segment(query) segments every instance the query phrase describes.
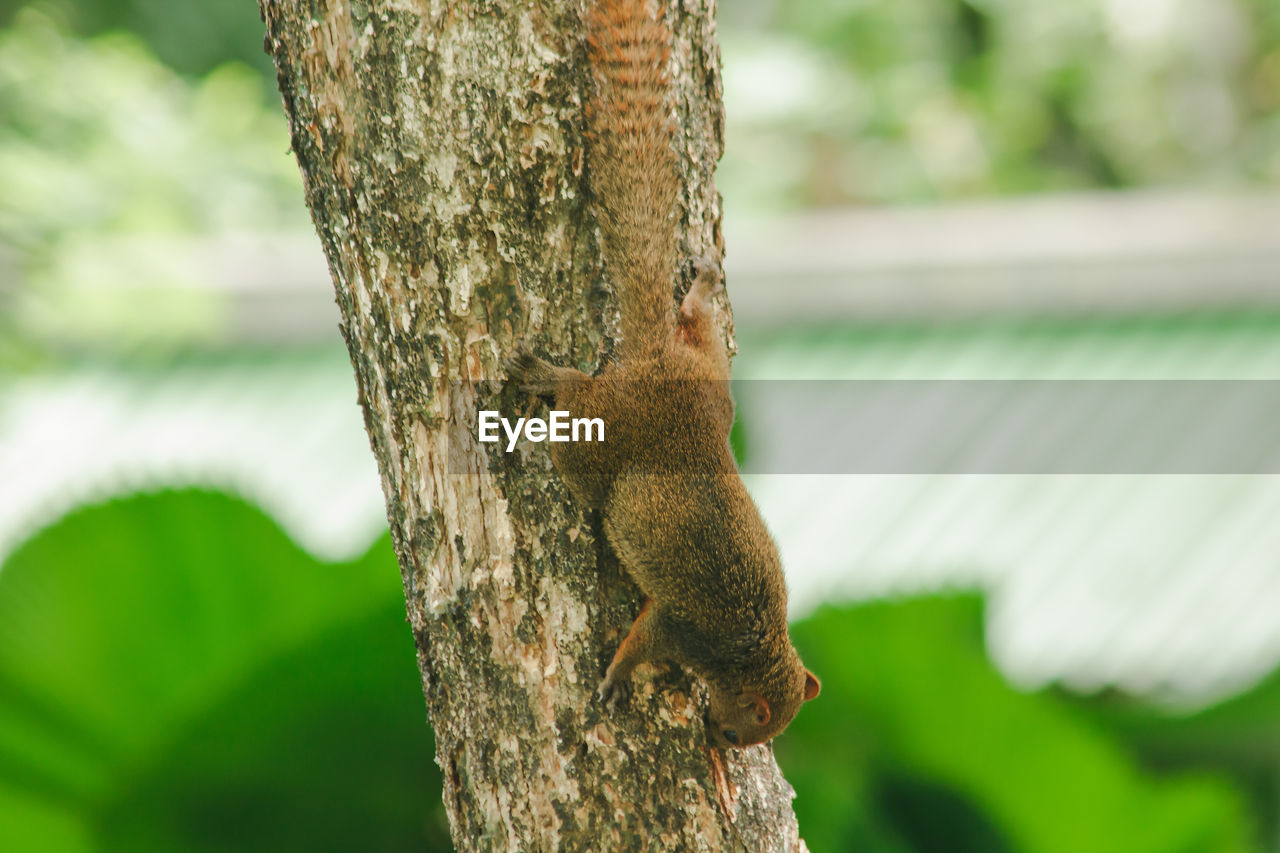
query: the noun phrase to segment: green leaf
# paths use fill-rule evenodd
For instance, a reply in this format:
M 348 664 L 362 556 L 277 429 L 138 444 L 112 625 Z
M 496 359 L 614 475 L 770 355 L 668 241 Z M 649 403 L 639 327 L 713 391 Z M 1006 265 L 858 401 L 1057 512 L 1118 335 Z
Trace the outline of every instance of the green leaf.
M 1277 670 L 1244 692 L 1208 707 L 1180 712 L 1116 692 L 1089 697 L 1064 696 L 1065 700 L 1081 710 L 1094 724 L 1117 735 L 1149 763 L 1171 769 L 1210 767 L 1238 779 L 1248 793 L 1264 837 L 1275 838 L 1280 822 L 1280 803 L 1275 796 L 1280 776 L 1280 670 Z
M 1224 777 L 1205 774 L 1162 777 L 1141 770 L 1119 740 L 1092 726 L 1086 716 L 1052 695 L 1021 693 L 1008 686 L 984 655 L 980 601 L 942 598 L 825 610 L 795 627 L 796 641 L 807 664 L 825 680 L 822 696 L 804 709 L 776 749 L 798 792 L 796 811 L 814 849 L 847 849 L 869 820 L 879 821 L 882 835 L 909 839 L 913 850 L 1012 850 L 1037 853 L 1232 853 L 1257 849 L 1239 791 Z M 947 846 L 930 846 L 916 821 L 945 822 L 948 814 L 972 845 L 953 839 Z M 860 803 L 832 801 L 845 788 L 865 791 Z
M 76 851 L 448 849 L 439 802 L 439 782 L 393 555 L 385 539 L 361 560 L 341 565 L 319 563 L 293 545 L 275 525 L 253 507 L 219 494 L 185 492 L 142 496 L 81 510 L 40 534 L 11 556 L 0 573 L 0 849 Z
M 1182 713 L 1119 694 L 1088 698 L 1066 697 L 1100 724 L 1123 735 L 1126 740 L 1163 758 L 1169 758 L 1212 755 L 1223 761 L 1273 768 L 1280 766 L 1280 670 L 1276 670 L 1242 693 L 1205 708 Z

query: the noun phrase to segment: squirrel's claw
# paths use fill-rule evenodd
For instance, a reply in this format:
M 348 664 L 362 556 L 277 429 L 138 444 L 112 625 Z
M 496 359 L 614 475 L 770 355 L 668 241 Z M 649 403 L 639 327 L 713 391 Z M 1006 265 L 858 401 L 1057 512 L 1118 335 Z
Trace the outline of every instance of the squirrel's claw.
M 516 382 L 518 388 L 522 391 L 538 396 L 554 393 L 556 386 L 554 368 L 535 354 L 527 342 L 522 341 L 516 345 L 515 351 L 506 363 L 506 372 L 511 381 Z
M 597 695 L 609 712 L 616 713 L 628 701 L 631 691 L 631 685 L 629 680 L 617 680 L 608 673 L 597 689 Z
M 515 349 L 504 365 L 509 378 L 516 381 L 521 381 L 530 376 L 537 373 L 544 363 L 533 351 L 529 344 L 525 341 L 521 341 L 516 344 Z

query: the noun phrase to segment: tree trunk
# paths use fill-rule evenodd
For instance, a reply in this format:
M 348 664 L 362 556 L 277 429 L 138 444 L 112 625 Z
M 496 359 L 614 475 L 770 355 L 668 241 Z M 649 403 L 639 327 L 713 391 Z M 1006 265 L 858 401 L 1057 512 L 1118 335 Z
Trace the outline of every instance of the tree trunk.
M 593 696 L 606 664 L 639 609 L 640 597 L 602 541 L 597 519 L 577 506 L 550 466 L 545 444 L 510 454 L 474 442 L 479 408 L 524 415 L 530 402 L 503 384 L 505 359 L 522 339 L 557 361 L 594 372 L 610 349 L 617 323 L 616 303 L 603 275 L 596 228 L 587 206 L 583 106 L 590 86 L 579 3 L 558 0 L 259 0 L 308 200 L 330 266 L 371 444 L 380 468 L 455 844 L 462 850 L 803 850 L 790 805 L 792 794 L 766 746 L 734 753 L 726 761 L 735 796 L 722 804 L 711 776 L 703 718 L 706 693 L 680 670 L 640 669 L 630 707 L 610 716 Z M 711 179 L 723 143 L 721 94 L 712 0 L 686 0 L 666 13 L 675 38 L 672 58 L 682 175 L 681 238 L 689 256 L 720 248 L 720 202 Z

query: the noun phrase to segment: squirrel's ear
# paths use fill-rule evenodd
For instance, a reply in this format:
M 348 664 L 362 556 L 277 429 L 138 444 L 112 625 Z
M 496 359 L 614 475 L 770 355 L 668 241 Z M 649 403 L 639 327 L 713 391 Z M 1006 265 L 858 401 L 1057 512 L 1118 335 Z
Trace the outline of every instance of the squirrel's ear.
M 812 700 L 819 695 L 821 688 L 820 682 L 812 672 L 806 669 L 805 674 L 804 699 L 806 701 Z
M 767 701 L 760 694 L 753 691 L 747 691 L 742 695 L 745 701 L 745 705 L 754 709 L 755 716 L 757 724 L 764 725 L 768 723 L 771 716 L 771 710 Z

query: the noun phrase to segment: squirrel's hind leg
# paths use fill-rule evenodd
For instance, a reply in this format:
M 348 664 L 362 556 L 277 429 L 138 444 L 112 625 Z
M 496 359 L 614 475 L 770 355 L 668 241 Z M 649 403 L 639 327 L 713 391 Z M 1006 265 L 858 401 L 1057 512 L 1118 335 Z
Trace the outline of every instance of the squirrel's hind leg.
M 686 295 L 682 309 L 686 310 L 692 300 L 699 302 L 705 306 L 709 306 L 711 299 L 721 288 L 723 280 L 718 263 L 712 258 L 705 256 L 697 256 L 691 261 L 695 274 L 695 279 Z
M 716 402 L 712 407 L 717 413 L 716 421 L 722 425 L 727 434 L 733 418 L 733 406 L 726 383 L 730 375 L 728 354 L 724 338 L 716 327 L 712 303 L 712 299 L 721 286 L 722 280 L 718 265 L 711 259 L 700 257 L 693 260 L 696 277 L 681 304 L 677 317 L 676 344 L 684 344 L 694 356 L 693 373 L 698 380 L 710 380 L 709 392 Z
M 587 374 L 576 369 L 555 366 L 535 355 L 527 345 L 521 343 L 507 365 L 509 379 L 516 382 L 521 389 L 538 396 L 549 396 L 553 397 L 569 383 L 590 381 L 591 377 Z
M 697 276 L 682 301 L 677 317 L 677 337 L 692 348 L 717 357 L 717 361 L 725 358 L 723 343 L 715 328 L 712 304 L 712 299 L 721 286 L 722 280 L 718 265 L 711 259 L 699 256 L 692 261 Z

